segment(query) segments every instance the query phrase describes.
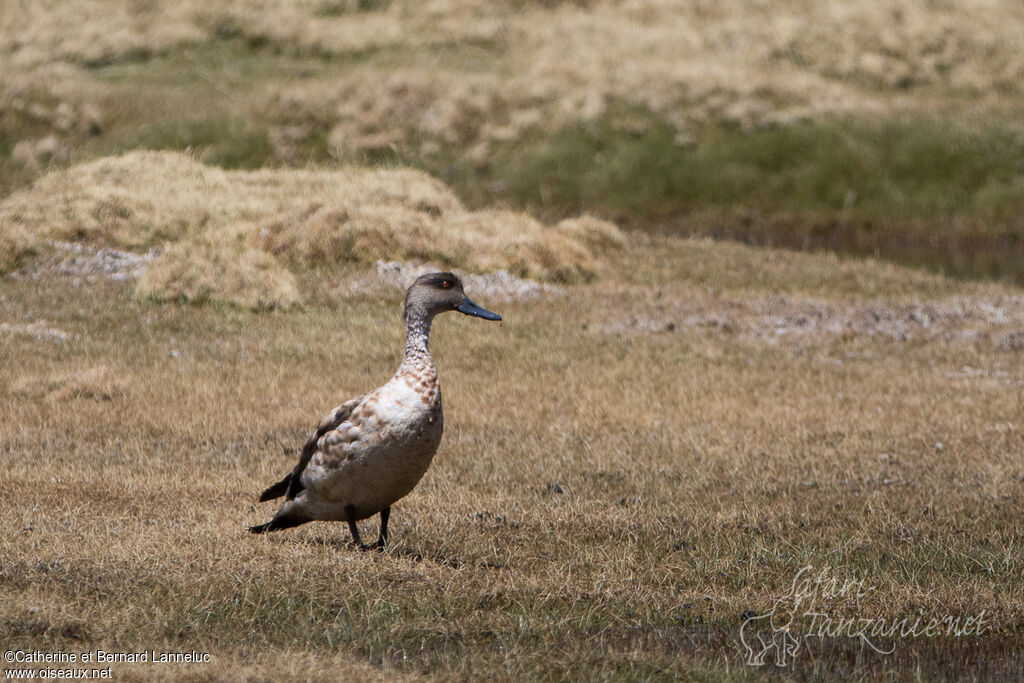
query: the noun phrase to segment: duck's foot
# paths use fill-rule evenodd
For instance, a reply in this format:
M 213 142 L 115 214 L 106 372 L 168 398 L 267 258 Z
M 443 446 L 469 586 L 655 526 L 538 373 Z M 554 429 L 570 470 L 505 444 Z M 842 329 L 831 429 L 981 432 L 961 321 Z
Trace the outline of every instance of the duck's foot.
M 372 544 L 361 544 L 357 546 L 353 544 L 349 547 L 365 552 L 372 552 L 370 551 L 382 552 L 384 551 L 384 547 L 377 543 Z
M 387 538 L 387 528 L 390 511 L 389 507 L 381 511 L 381 519 L 380 534 L 376 543 L 369 545 L 362 543 L 355 518 L 355 511 L 353 505 L 348 505 L 345 509 L 346 519 L 349 526 L 352 539 L 350 543 L 351 548 L 365 551 L 370 550 L 376 550 L 381 552 L 385 549 Z

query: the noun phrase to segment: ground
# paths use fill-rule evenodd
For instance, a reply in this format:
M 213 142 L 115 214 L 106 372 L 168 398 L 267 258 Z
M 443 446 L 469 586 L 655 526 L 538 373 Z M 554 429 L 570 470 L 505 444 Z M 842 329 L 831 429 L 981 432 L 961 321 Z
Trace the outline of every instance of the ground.
M 545 2 L 271 0 L 263 3 L 52 0 L 0 4 L 0 604 L 0 640 L 6 652 L 199 654 L 200 663 L 106 663 L 117 680 L 639 680 L 882 679 L 1018 680 L 1024 668 L 1024 563 L 1020 554 L 1024 492 L 1024 283 L 1021 5 L 1010 0 L 944 2 Z M 400 362 L 402 288 L 428 268 L 457 269 L 474 301 L 503 315 L 501 324 L 447 314 L 436 321 L 431 342 L 443 388 L 447 426 L 438 455 L 421 484 L 392 510 L 390 547 L 382 554 L 350 550 L 346 525 L 319 523 L 257 538 L 246 531 L 274 513 L 257 495 L 291 468 L 308 433 L 334 405 L 384 383 Z
M 499 326 L 451 314 L 436 321 L 433 343 L 446 401 L 446 433 L 434 465 L 418 488 L 393 508 L 391 547 L 383 554 L 352 551 L 344 525 L 319 523 L 261 538 L 245 530 L 272 514 L 257 494 L 290 467 L 307 432 L 329 408 L 384 381 L 397 365 L 402 339 L 394 265 L 380 268 L 385 282 L 367 294 L 288 310 L 254 311 L 226 305 L 160 304 L 135 296 L 130 282 L 39 267 L 31 277 L 6 279 L 2 296 L 5 472 L 2 482 L 2 632 L 6 648 L 209 651 L 209 665 L 112 665 L 119 676 L 221 678 L 451 677 L 586 678 L 756 677 L 765 671 L 747 667 L 739 629 L 751 614 L 765 614 L 788 595 L 802 566 L 864 586 L 815 606 L 836 618 L 903 619 L 981 616 L 981 636 L 884 638 L 885 656 L 844 635 L 807 639 L 788 674 L 798 676 L 1011 677 L 1020 670 L 1022 575 L 1020 536 L 1024 297 L 999 285 L 967 284 L 879 263 L 732 246 L 708 241 L 634 236 L 600 281 L 527 290 L 470 288 L 468 294 L 505 317 Z M 366 282 L 363 265 L 334 273 L 339 282 Z

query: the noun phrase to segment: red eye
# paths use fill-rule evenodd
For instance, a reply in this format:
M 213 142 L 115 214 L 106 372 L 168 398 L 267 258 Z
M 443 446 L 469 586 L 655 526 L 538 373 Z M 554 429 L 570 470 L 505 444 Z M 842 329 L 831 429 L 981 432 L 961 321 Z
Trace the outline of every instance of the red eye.
M 446 280 L 441 282 L 441 287 L 447 289 L 451 287 L 451 282 Z

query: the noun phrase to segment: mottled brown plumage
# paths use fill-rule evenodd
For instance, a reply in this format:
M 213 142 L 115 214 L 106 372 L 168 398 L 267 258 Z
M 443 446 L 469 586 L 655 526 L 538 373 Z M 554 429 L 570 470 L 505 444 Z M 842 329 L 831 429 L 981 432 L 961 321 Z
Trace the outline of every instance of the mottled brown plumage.
M 475 305 L 465 295 L 461 281 L 453 273 L 432 273 L 419 277 L 407 292 L 403 316 L 406 326 L 406 340 L 402 363 L 389 382 L 375 390 L 345 402 L 325 417 L 304 447 L 297 466 L 286 477 L 263 492 L 261 502 L 285 495 L 285 501 L 270 522 L 249 528 L 254 533 L 283 529 L 315 520 L 347 521 L 355 543 L 361 546 L 356 521 L 381 513 L 381 528 L 377 546 L 384 547 L 391 504 L 408 494 L 427 471 L 443 432 L 443 411 L 437 373 L 428 347 L 429 331 L 434 316 L 452 310 L 496 321 L 502 318 Z

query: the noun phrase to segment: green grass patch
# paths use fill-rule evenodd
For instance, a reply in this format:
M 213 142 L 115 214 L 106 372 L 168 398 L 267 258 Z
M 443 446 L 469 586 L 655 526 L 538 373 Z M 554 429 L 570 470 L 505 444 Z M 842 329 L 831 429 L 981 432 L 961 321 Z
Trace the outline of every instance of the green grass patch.
M 91 70 L 92 75 L 100 81 L 116 85 L 139 86 L 184 87 L 218 85 L 225 91 L 234 91 L 265 87 L 268 81 L 309 78 L 321 75 L 330 67 L 329 61 L 317 56 L 297 56 L 270 49 L 226 31 L 227 35 L 222 35 L 206 42 L 184 46 L 177 50 L 156 54 L 145 60 L 128 60 L 98 67 Z
M 695 209 L 740 207 L 765 212 L 828 213 L 859 217 L 939 218 L 960 213 L 989 220 L 1019 219 L 1024 197 L 1024 134 L 1015 127 L 996 124 L 981 126 L 938 120 L 828 120 L 745 131 L 718 125 L 705 126 L 694 142 L 680 144 L 675 128 L 654 116 L 629 109 L 613 113 L 594 123 L 582 123 L 523 142 L 511 143 L 497 150 L 483 172 L 461 172 L 462 181 L 471 184 L 475 176 L 490 192 L 523 204 L 566 212 L 589 208 L 623 216 L 657 218 Z
M 1024 133 L 1015 122 L 995 121 L 984 123 L 935 119 L 833 119 L 746 131 L 720 125 L 707 125 L 692 142 L 680 143 L 674 126 L 648 112 L 622 107 L 601 119 L 498 147 L 483 166 L 451 157 L 421 162 L 430 172 L 440 175 L 473 204 L 503 202 L 533 210 L 551 219 L 583 211 L 598 212 L 630 227 L 732 238 L 748 242 L 806 249 L 819 248 L 884 257 L 961 276 L 1007 278 L 1024 283 Z
M 321 17 L 338 17 L 360 12 L 382 11 L 388 8 L 391 4 L 391 0 L 324 0 L 315 11 L 314 14 Z
M 143 126 L 117 143 L 110 152 L 115 153 L 134 149 L 196 151 L 205 163 L 232 169 L 252 169 L 264 166 L 273 159 L 272 150 L 265 130 L 255 126 L 249 120 L 228 116 L 218 116 L 205 118 L 177 120 Z

